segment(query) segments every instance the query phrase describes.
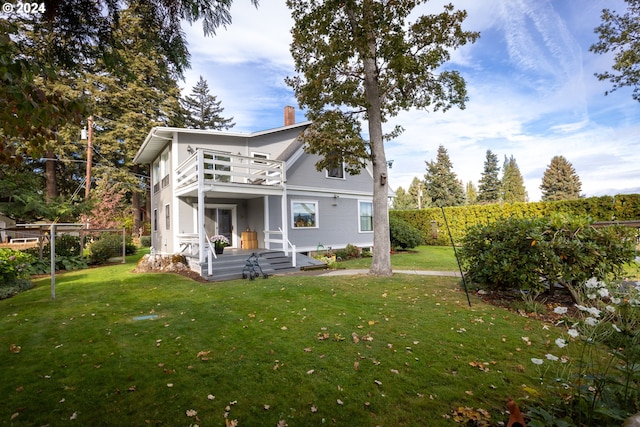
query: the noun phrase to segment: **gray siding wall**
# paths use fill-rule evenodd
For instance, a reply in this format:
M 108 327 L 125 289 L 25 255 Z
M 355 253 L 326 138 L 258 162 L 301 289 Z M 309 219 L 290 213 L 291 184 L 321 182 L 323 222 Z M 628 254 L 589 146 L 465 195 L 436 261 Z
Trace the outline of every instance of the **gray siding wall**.
M 319 160 L 319 156 L 304 153 L 295 163 L 288 168 L 287 173 L 287 183 L 288 187 L 310 187 L 327 191 L 353 193 L 361 193 L 372 194 L 373 188 L 373 180 L 368 170 L 363 170 L 359 175 L 350 175 L 345 172 L 345 179 L 326 177 L 326 171 L 317 171 L 314 164 Z
M 300 127 L 293 129 L 289 129 L 267 134 L 261 134 L 251 137 L 241 135 L 195 134 L 178 134 L 178 164 L 185 160 L 189 155 L 186 147 L 190 146 L 194 149 L 200 148 L 216 150 L 247 156 L 251 156 L 255 152 L 267 154 L 270 159 L 276 159 L 297 137 L 301 131 Z
M 154 172 L 153 162 L 151 166 L 152 182 L 159 182 L 159 191 L 155 192 L 153 186 L 151 190 L 152 240 L 152 247 L 157 251 L 161 253 L 173 253 L 173 232 L 171 224 L 167 230 L 166 217 L 167 209 L 169 209 L 170 221 L 173 222 L 172 189 L 173 171 L 175 167 L 172 155 L 171 147 L 167 144 L 169 148 L 169 179 L 167 185 L 163 186 L 161 181 L 163 177 L 155 178 Z
M 371 201 L 365 197 L 361 199 L 343 197 L 335 198 L 326 196 L 316 197 L 310 195 L 288 196 L 288 210 L 290 219 L 292 201 L 318 201 L 318 211 L 316 215 L 319 228 L 294 228 L 291 220 L 287 226 L 290 239 L 300 252 L 315 251 L 318 246 L 337 248 L 344 248 L 348 243 L 363 247 L 369 247 L 373 245 L 373 232 L 359 232 L 359 224 L 358 205 L 359 201 Z

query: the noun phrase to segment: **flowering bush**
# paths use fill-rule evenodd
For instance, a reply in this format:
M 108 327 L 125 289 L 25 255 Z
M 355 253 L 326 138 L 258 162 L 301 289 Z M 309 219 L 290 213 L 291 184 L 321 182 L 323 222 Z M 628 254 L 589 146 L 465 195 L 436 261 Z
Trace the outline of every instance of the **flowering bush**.
M 30 264 L 35 260 L 32 256 L 23 252 L 5 248 L 0 248 L 0 299 L 4 299 L 12 296 L 22 291 L 32 287 L 30 280 Z
M 220 247 L 224 247 L 229 246 L 230 242 L 229 242 L 228 238 L 223 235 L 215 235 L 210 237 L 210 242 L 215 245 L 213 246 Z
M 538 367 L 542 383 L 549 372 L 554 373 L 552 384 L 561 385 L 563 408 L 552 405 L 546 405 L 561 416 L 566 425 L 620 425 L 622 420 L 640 410 L 640 283 L 628 282 L 610 284 L 591 278 L 575 289 L 583 296 L 583 304 L 575 304 L 575 314 L 569 317 L 569 307 L 555 307 L 554 312 L 564 317 L 559 324 L 566 327 L 566 336 L 555 338 L 555 348 L 542 358 L 532 358 L 531 362 Z M 574 360 L 566 354 L 557 354 L 572 345 L 581 345 L 578 359 Z M 551 415 L 548 411 L 539 408 L 534 413 L 542 414 L 547 425 Z M 567 419 L 576 424 L 566 424 Z
M 5 248 L 0 248 L 0 284 L 10 284 L 17 280 L 24 279 L 30 278 L 29 265 L 33 260 L 31 256 L 23 252 Z

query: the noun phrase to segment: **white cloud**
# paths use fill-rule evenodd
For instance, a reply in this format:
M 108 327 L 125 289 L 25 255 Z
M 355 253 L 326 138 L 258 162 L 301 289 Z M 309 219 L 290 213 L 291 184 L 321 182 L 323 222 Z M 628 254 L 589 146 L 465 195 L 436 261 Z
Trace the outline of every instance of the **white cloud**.
M 423 177 L 426 161 L 434 159 L 439 145 L 446 146 L 458 176 L 463 182 L 480 180 L 487 148 L 497 154 L 501 164 L 505 155 L 516 157 L 531 200 L 539 200 L 542 174 L 554 155 L 564 155 L 575 167 L 583 183 L 583 193 L 594 195 L 637 188 L 640 181 L 640 148 L 636 138 L 640 133 L 640 104 L 631 99 L 630 91 L 622 90 L 605 98 L 604 93 L 609 87 L 608 82 L 598 82 L 593 73 L 611 68 L 611 58 L 605 55 L 594 55 L 587 50 L 596 39 L 593 30 L 599 23 L 602 4 L 588 0 L 569 2 L 553 2 L 549 0 L 458 0 L 456 7 L 467 9 L 469 15 L 464 28 L 481 32 L 480 40 L 452 53 L 451 67 L 460 69 L 466 80 L 470 98 L 465 110 L 452 109 L 446 113 L 414 111 L 401 112 L 388 127 L 400 123 L 406 131 L 387 147 L 387 158 L 395 160 L 389 179 L 393 189 L 400 185 L 407 188 L 414 177 Z M 293 22 L 283 0 L 261 3 L 257 11 L 248 1 L 236 0 L 232 8 L 233 23 L 213 38 L 203 38 L 200 25 L 186 26 L 193 68 L 186 73 L 185 90 L 187 94 L 200 75 L 208 80 L 211 92 L 221 100 L 227 116 L 234 116 L 239 131 L 267 129 L 282 124 L 282 110 L 285 105 L 297 105 L 292 92 L 284 83 L 284 78 L 295 73 L 289 50 Z M 422 11 L 438 14 L 449 0 L 433 0 L 420 7 Z M 622 0 L 612 0 L 607 6 L 621 11 L 625 4 Z M 305 120 L 298 111 L 298 120 Z

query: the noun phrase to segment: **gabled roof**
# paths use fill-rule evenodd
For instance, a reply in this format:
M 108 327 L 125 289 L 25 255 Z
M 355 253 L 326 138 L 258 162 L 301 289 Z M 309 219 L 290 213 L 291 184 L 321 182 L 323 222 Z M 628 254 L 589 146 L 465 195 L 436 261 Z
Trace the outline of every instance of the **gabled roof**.
M 237 138 L 253 138 L 279 132 L 286 130 L 306 127 L 310 125 L 311 121 L 307 121 L 290 125 L 251 133 L 243 133 L 213 130 L 194 129 L 170 127 L 153 127 L 149 133 L 133 159 L 133 163 L 144 164 L 149 164 L 157 157 L 168 142 L 172 140 L 174 135 L 179 133 L 186 134 L 216 135 Z

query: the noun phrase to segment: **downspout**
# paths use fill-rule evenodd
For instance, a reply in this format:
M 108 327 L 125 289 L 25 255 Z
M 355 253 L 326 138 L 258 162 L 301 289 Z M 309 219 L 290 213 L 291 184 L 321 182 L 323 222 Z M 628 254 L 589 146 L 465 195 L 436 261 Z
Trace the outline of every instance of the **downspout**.
M 263 198 L 263 205 L 264 213 L 263 211 L 264 231 L 264 239 L 265 249 L 270 249 L 270 237 L 269 228 L 270 224 L 269 211 L 270 207 L 269 206 L 269 196 L 264 195 Z
M 281 207 L 281 216 L 282 238 L 282 245 L 285 255 L 288 256 L 288 252 L 289 250 L 287 242 L 288 240 L 288 233 L 287 210 L 287 195 L 286 188 L 283 184 L 283 190 L 281 200 L 282 200 Z

